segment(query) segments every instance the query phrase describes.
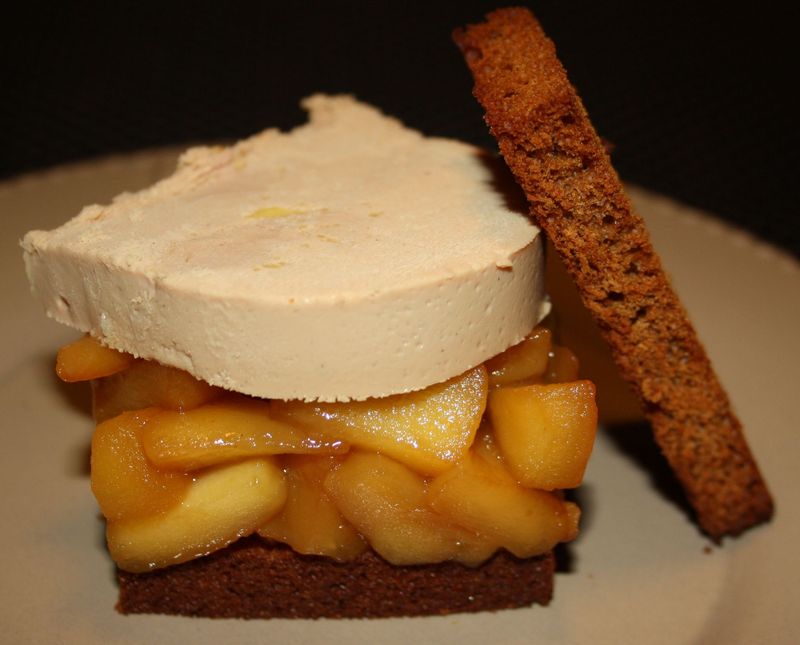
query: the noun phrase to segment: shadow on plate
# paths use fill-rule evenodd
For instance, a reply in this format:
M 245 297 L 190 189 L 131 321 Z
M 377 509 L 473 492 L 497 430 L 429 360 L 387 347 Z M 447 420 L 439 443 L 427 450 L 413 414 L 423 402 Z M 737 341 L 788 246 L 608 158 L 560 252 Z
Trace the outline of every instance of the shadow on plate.
M 617 449 L 648 473 L 651 482 L 656 491 L 683 511 L 692 522 L 696 522 L 694 513 L 679 483 L 656 444 L 649 423 L 643 422 L 637 422 L 604 426 L 601 431 L 610 439 Z
M 572 573 L 577 569 L 574 545 L 578 544 L 586 535 L 586 539 L 591 539 L 591 527 L 595 516 L 596 500 L 594 487 L 590 484 L 582 484 L 579 488 L 565 491 L 565 498 L 577 504 L 581 510 L 580 527 L 580 532 L 575 541 L 568 543 L 559 543 L 554 550 L 556 561 L 556 572 L 561 574 Z

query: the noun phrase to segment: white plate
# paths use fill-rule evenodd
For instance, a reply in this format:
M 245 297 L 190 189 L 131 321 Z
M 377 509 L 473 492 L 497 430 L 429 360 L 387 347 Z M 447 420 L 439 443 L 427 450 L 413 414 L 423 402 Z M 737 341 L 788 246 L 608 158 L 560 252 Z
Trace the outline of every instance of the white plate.
M 55 349 L 76 334 L 46 319 L 28 293 L 17 241 L 27 229 L 55 227 L 86 203 L 106 200 L 122 190 L 139 188 L 170 171 L 176 158 L 173 151 L 158 151 L 75 165 L 0 184 L 0 292 L 2 296 L 0 371 L 0 551 L 4 560 L 0 581 L 0 640 L 17 643 L 240 643 L 260 641 L 278 643 L 516 643 L 761 643 L 800 642 L 800 562 L 796 546 L 800 544 L 798 444 L 798 368 L 800 353 L 800 266 L 787 255 L 667 199 L 634 189 L 632 197 L 647 220 L 655 242 L 745 424 L 752 447 L 775 495 L 778 513 L 773 523 L 713 548 L 688 519 L 682 507 L 666 498 L 645 469 L 609 438 L 601 435 L 581 495 L 586 517 L 583 534 L 571 547 L 571 571 L 557 576 L 555 598 L 550 607 L 438 618 L 355 621 L 241 621 L 117 615 L 112 567 L 104 551 L 101 523 L 89 489 L 87 466 L 90 431 L 87 390 L 57 382 L 52 368 Z

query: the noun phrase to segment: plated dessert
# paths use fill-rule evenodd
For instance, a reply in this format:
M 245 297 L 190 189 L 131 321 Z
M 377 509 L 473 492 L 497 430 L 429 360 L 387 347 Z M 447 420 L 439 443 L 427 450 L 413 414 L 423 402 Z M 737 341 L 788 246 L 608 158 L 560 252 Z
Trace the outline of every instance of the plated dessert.
M 487 154 L 466 144 L 424 137 L 352 98 L 316 96 L 305 102 L 311 121 L 288 134 L 271 130 L 229 148 L 196 148 L 184 156 L 175 175 L 140 193 L 120 196 L 109 206 L 92 206 L 56 231 L 29 233 L 24 242 L 30 283 L 52 317 L 90 334 L 60 352 L 57 371 L 65 381 L 93 380 L 96 429 L 92 445 L 92 486 L 107 522 L 108 549 L 121 571 L 120 609 L 220 616 L 364 616 L 407 615 L 496 608 L 549 601 L 553 574 L 552 547 L 577 535 L 579 509 L 559 492 L 580 485 L 597 427 L 593 384 L 577 379 L 577 362 L 541 323 L 547 312 L 541 235 L 524 214 L 514 209 L 515 187 Z
M 504 171 L 489 155 L 462 143 L 426 138 L 349 97 L 314 97 L 306 101 L 310 123 L 289 133 L 268 131 L 228 148 L 197 148 L 185 154 L 173 176 L 140 193 L 121 195 L 109 206 L 91 206 L 55 232 L 30 232 L 23 243 L 29 280 L 50 316 L 89 334 L 58 353 L 57 372 L 66 381 L 92 380 L 97 427 L 92 444 L 92 487 L 106 520 L 109 550 L 119 569 L 121 612 L 152 612 L 223 617 L 354 617 L 434 614 L 544 604 L 552 597 L 553 547 L 576 536 L 580 511 L 561 491 L 579 486 L 591 451 L 597 416 L 592 383 L 578 379 L 577 362 L 547 325 L 541 236 Z M 705 530 L 716 539 L 769 517 L 771 502 L 724 395 L 658 265 L 639 220 L 632 215 L 600 144 L 542 32 L 526 11 L 507 10 L 456 36 L 476 76 L 476 90 L 510 166 L 532 205 L 532 215 L 553 239 L 614 347 L 625 374 L 638 386 L 662 444 L 690 494 Z M 605 245 L 637 251 L 623 272 L 598 250 Z M 655 323 L 663 306 L 671 338 Z M 625 304 L 597 310 L 596 302 Z

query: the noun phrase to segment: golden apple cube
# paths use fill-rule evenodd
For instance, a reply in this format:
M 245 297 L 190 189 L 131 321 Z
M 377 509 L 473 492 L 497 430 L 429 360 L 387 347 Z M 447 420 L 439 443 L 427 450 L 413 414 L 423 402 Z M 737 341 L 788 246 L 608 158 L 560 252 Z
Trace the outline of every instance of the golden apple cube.
M 107 525 L 107 541 L 110 554 L 121 569 L 132 572 L 144 572 L 201 557 L 226 546 L 241 537 L 251 534 L 282 508 L 286 498 L 286 487 L 282 470 L 268 458 L 249 460 L 210 469 L 197 475 L 181 503 L 159 514 L 140 518 L 109 521 Z
M 142 434 L 142 442 L 145 453 L 152 463 L 159 468 L 186 471 L 190 471 L 243 458 L 290 453 L 345 453 L 349 447 L 340 441 L 318 435 L 310 435 L 270 416 L 269 403 L 244 397 L 231 396 L 222 401 L 211 403 L 186 411 L 162 410 L 150 415 Z
M 545 383 L 563 383 L 577 380 L 579 375 L 579 362 L 577 356 L 567 347 L 555 345 L 551 350 L 548 365 L 544 377 Z
M 576 505 L 563 500 L 554 493 L 524 488 L 518 485 L 509 477 L 498 477 L 496 463 L 485 462 L 482 457 L 472 454 L 457 467 L 433 479 L 428 488 L 428 499 L 431 507 L 451 521 L 479 534 L 488 535 L 498 544 L 520 558 L 532 557 L 547 552 L 560 542 L 570 541 L 577 536 L 580 512 Z
M 516 479 L 508 470 L 494 436 L 494 432 L 488 420 L 485 419 L 479 429 L 474 442 L 467 456 L 458 463 L 457 467 L 463 467 L 478 463 L 481 467 L 481 473 L 500 482 L 516 484 Z
M 491 391 L 488 405 L 489 415 L 501 453 L 510 471 L 523 486 L 544 490 L 572 488 L 580 486 L 593 446 L 597 424 L 597 410 L 595 402 L 595 387 L 590 381 L 582 380 L 568 383 L 501 388 Z
M 88 335 L 86 335 L 80 339 L 61 348 L 58 352 L 56 362 L 56 373 L 64 382 L 76 382 L 96 379 L 112 375 L 128 368 L 136 361 L 132 355 L 103 346 L 100 342 Z
M 288 485 L 288 496 L 282 511 L 258 529 L 258 535 L 288 544 L 298 553 L 326 556 L 342 561 L 354 558 L 367 549 L 367 544 L 357 531 L 341 514 L 324 489 L 324 480 L 342 459 L 334 456 L 291 455 L 284 458 L 283 463 Z
M 420 391 L 377 399 L 344 403 L 307 403 L 299 401 L 273 401 L 271 405 L 275 416 L 299 427 L 345 441 L 353 445 L 390 456 L 424 474 L 435 474 L 449 468 L 465 455 L 473 440 L 486 406 L 488 383 L 487 373 L 482 365 L 462 375 Z
M 223 390 L 198 379 L 187 372 L 151 361 L 137 361 L 129 369 L 111 376 L 93 381 L 94 418 L 99 422 L 117 415 L 124 411 L 136 410 L 149 407 L 157 407 L 172 410 L 188 410 L 213 400 L 222 394 Z
M 325 488 L 347 520 L 366 538 L 373 549 L 389 562 L 396 565 L 424 564 L 453 559 L 469 565 L 476 565 L 487 559 L 497 549 L 496 545 L 472 532 L 452 524 L 427 506 L 426 482 L 418 473 L 388 457 L 371 453 L 354 452 L 348 456 L 340 466 L 329 474 L 325 481 Z
M 191 484 L 191 477 L 182 473 L 160 471 L 146 458 L 141 445 L 141 433 L 148 420 L 157 410 L 150 409 L 137 412 L 127 412 L 98 425 L 93 435 L 91 451 L 91 487 L 103 514 L 109 520 L 145 516 L 161 512 L 180 503 Z
M 486 366 L 489 374 L 489 386 L 505 385 L 530 379 L 542 377 L 547 370 L 549 357 L 552 345 L 552 330 L 542 327 L 537 327 L 527 338 L 486 362 Z

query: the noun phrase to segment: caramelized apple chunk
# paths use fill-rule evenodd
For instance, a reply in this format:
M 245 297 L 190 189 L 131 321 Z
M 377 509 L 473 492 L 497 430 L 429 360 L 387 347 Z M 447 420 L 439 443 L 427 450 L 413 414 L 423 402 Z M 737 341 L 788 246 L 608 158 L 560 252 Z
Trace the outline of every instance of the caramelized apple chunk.
M 542 327 L 537 327 L 526 339 L 487 361 L 485 365 L 489 374 L 489 386 L 505 385 L 540 377 L 545 374 L 548 366 L 548 361 L 552 346 L 552 330 Z
M 493 542 L 485 539 L 475 533 L 452 524 L 427 506 L 425 479 L 411 469 L 388 457 L 372 453 L 353 452 L 325 480 L 325 488 L 342 513 L 369 542 L 373 549 L 392 564 L 403 565 L 423 564 L 453 559 L 469 565 L 476 565 L 487 559 L 497 548 Z
M 165 469 L 189 471 L 242 458 L 291 453 L 344 453 L 350 448 L 341 441 L 300 431 L 286 423 L 271 418 L 267 401 L 231 396 L 223 400 L 181 412 L 161 410 L 151 415 L 142 434 L 142 442 L 146 455 L 155 466 Z
M 159 514 L 136 518 L 109 521 L 107 527 L 108 548 L 113 559 L 121 569 L 133 572 L 143 572 L 183 562 L 209 554 L 254 531 L 282 508 L 286 498 L 286 487 L 282 471 L 269 457 L 220 466 L 198 473 L 181 502 Z
M 96 421 L 103 421 L 124 411 L 135 410 L 150 407 L 157 407 L 172 410 L 188 410 L 210 401 L 221 395 L 225 391 L 197 379 L 187 372 L 151 361 L 138 361 L 128 369 L 118 374 L 94 381 L 93 386 L 94 414 Z
M 579 361 L 575 354 L 568 348 L 563 346 L 556 345 L 550 350 L 548 365 L 544 377 L 545 383 L 564 383 L 578 380 L 579 372 Z
M 496 460 L 487 461 L 480 454 L 470 453 L 459 465 L 433 479 L 428 488 L 428 502 L 434 510 L 451 521 L 472 531 L 488 536 L 518 557 L 525 558 L 541 554 L 553 548 L 556 544 L 574 539 L 577 535 L 579 512 L 574 504 L 564 501 L 553 493 L 520 487 L 508 474 L 501 471 Z
M 468 464 L 477 458 L 483 462 L 483 472 L 498 481 L 511 484 L 517 484 L 516 479 L 510 472 L 506 466 L 494 435 L 494 432 L 488 420 L 484 418 L 468 456 L 456 466 Z
M 523 486 L 545 490 L 573 488 L 580 484 L 594 443 L 597 421 L 594 385 L 588 381 L 576 381 L 568 383 L 501 388 L 491 391 L 488 407 L 490 419 L 504 460 L 512 473 Z
M 104 516 L 110 520 L 115 520 L 157 514 L 180 503 L 191 482 L 191 477 L 180 473 L 165 472 L 158 469 L 146 458 L 141 445 L 141 433 L 148 420 L 157 411 L 150 409 L 137 412 L 126 412 L 97 426 L 92 440 L 91 455 L 91 487 Z
M 353 445 L 388 455 L 424 474 L 435 474 L 449 468 L 465 455 L 474 438 L 486 405 L 488 379 L 485 367 L 480 366 L 457 377 L 420 391 L 377 399 L 344 403 L 307 403 L 299 401 L 273 401 L 271 408 L 276 417 L 311 432 L 317 432 L 343 440 Z
M 104 346 L 90 335 L 86 335 L 80 339 L 59 349 L 56 362 L 56 373 L 64 382 L 76 382 L 102 378 L 121 372 L 131 366 L 136 361 L 133 356 Z
M 367 543 L 339 511 L 324 489 L 324 479 L 342 459 L 334 456 L 289 455 L 284 460 L 288 489 L 288 497 L 282 511 L 257 530 L 260 536 L 288 544 L 298 553 L 326 556 L 339 560 L 350 560 L 368 548 Z

